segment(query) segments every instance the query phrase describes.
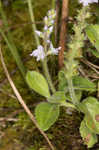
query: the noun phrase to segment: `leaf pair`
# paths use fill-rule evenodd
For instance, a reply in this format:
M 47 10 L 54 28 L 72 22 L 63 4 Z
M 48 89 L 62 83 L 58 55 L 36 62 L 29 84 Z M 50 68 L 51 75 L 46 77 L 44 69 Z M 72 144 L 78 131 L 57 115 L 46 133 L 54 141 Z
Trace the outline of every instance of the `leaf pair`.
M 43 102 L 37 105 L 36 110 L 35 108 L 35 113 L 36 119 L 41 129 L 45 131 L 49 129 L 51 125 L 55 124 L 54 123 L 57 119 L 59 115 L 59 105 L 56 103 L 59 103 L 62 99 L 62 101 L 65 100 L 65 96 L 63 92 L 59 92 L 52 96 L 50 96 L 49 88 L 46 80 L 41 74 L 35 71 L 29 71 L 27 74 L 26 79 L 30 87 L 31 88 L 36 92 L 43 96 L 44 96 L 51 102 L 53 103 L 45 102 Z

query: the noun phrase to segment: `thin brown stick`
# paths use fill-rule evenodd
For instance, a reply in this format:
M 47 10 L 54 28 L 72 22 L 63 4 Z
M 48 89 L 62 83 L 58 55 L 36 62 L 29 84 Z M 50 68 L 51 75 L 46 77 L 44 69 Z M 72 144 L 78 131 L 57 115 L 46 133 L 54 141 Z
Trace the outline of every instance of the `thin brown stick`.
M 99 66 L 96 65 L 87 60 L 83 58 L 79 60 L 83 61 L 81 62 L 85 62 L 93 67 L 97 69 L 99 69 Z
M 79 66 L 78 70 L 81 74 L 83 77 L 88 78 L 88 77 L 82 68 Z
M 88 75 L 88 77 L 96 79 L 99 79 L 99 76 L 93 75 Z
M 66 47 L 65 48 L 66 42 L 66 33 L 67 31 L 66 22 L 68 15 L 68 6 L 69 0 L 63 0 L 62 5 L 62 12 L 61 23 L 60 36 L 59 45 L 61 48 L 61 50 L 59 52 L 59 67 L 62 68 L 63 67 L 64 59 L 64 51 Z
M 6 122 L 4 121 L 13 122 L 17 122 L 19 120 L 15 118 L 5 118 L 1 117 L 0 120 L 0 122 Z
M 47 136 L 39 127 L 35 119 L 35 118 L 25 103 L 17 89 L 14 84 L 10 76 L 5 64 L 4 61 L 1 49 L 1 46 L 0 48 L 0 52 L 1 62 L 6 75 L 9 82 L 17 98 L 19 102 L 22 106 L 32 121 L 40 132 L 44 137 L 49 145 L 51 150 L 55 150 L 53 146 Z
M 82 62 L 88 66 L 99 75 L 99 71 L 96 70 L 92 65 L 92 64 L 87 61 L 86 61 L 82 59 L 81 60 Z

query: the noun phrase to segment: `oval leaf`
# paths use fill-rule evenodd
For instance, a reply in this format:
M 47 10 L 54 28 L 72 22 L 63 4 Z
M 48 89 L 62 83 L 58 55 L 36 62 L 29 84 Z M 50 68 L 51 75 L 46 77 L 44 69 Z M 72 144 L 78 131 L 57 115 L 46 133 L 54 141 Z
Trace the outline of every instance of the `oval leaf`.
M 96 134 L 92 133 L 88 127 L 86 126 L 85 121 L 84 119 L 81 123 L 80 128 L 80 132 L 82 139 L 83 137 L 84 142 L 88 147 L 89 148 L 93 147 L 94 144 L 98 141 L 97 138 Z
M 89 91 L 95 91 L 96 89 L 96 85 L 94 83 L 87 79 L 80 76 L 74 76 L 73 79 L 74 90 L 75 89 Z
M 81 90 L 88 91 L 92 91 L 92 92 L 96 90 L 96 85 L 94 83 L 87 79 L 80 76 L 74 76 L 72 80 L 73 80 L 73 86 L 75 90 Z M 68 84 L 66 78 L 65 78 L 63 73 L 59 72 L 59 90 L 62 91 L 68 91 Z
M 85 99 L 82 103 L 82 106 L 84 107 L 82 107 L 85 114 L 85 118 L 86 124 L 91 131 L 97 134 L 99 134 L 99 103 L 96 98 L 92 97 L 89 97 Z
M 58 118 L 59 114 L 59 106 L 58 105 L 45 102 L 38 104 L 35 110 L 36 119 L 38 123 L 38 124 L 43 131 L 45 131 L 49 129 L 55 122 Z
M 28 71 L 26 76 L 26 80 L 28 84 L 30 87 L 31 88 L 36 92 L 43 96 L 47 97 L 51 97 L 50 96 L 48 85 L 46 79 L 42 76 L 43 75 L 35 71 Z

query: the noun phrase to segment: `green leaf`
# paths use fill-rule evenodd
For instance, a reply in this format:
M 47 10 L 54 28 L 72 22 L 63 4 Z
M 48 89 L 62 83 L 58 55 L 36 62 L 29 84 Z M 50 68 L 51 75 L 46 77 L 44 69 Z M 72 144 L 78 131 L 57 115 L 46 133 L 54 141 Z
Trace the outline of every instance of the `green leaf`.
M 87 79 L 79 76 L 74 76 L 73 79 L 74 90 L 75 89 L 89 91 L 95 91 L 96 89 L 96 85 L 94 83 Z
M 82 91 L 76 90 L 75 91 L 75 95 L 78 101 L 80 102 L 82 95 Z M 71 93 L 66 93 L 66 98 L 67 100 L 72 101 L 70 94 Z
M 99 25 L 89 25 L 86 29 L 86 33 L 91 43 L 95 46 L 99 53 Z
M 64 91 L 56 91 L 52 96 L 48 98 L 48 101 L 52 103 L 61 103 L 66 101 L 66 97 Z
M 38 104 L 35 110 L 36 119 L 38 123 L 38 124 L 43 131 L 45 131 L 49 129 L 55 122 L 58 118 L 59 114 L 59 106 L 58 105 L 45 102 L 42 102 L 44 103 L 40 103 L 39 106 Z
M 87 127 L 93 132 L 97 134 L 99 134 L 99 103 L 96 98 L 92 97 L 89 97 L 85 99 L 82 103 L 82 109 L 85 114 L 85 119 Z
M 60 71 L 58 75 L 59 85 L 58 86 L 58 90 L 61 91 L 66 91 L 64 92 L 68 91 L 68 86 L 67 81 L 64 75 L 64 71 Z
M 80 132 L 82 139 L 83 137 L 84 142 L 88 147 L 89 148 L 93 147 L 94 144 L 98 141 L 97 138 L 96 134 L 92 133 L 88 127 L 87 127 L 84 119 L 81 123 L 80 128 Z
M 73 80 L 73 85 L 74 89 L 78 91 L 79 90 L 91 91 L 92 92 L 96 90 L 96 85 L 94 83 L 87 79 L 80 76 L 74 76 L 72 80 Z M 68 86 L 66 78 L 65 78 L 63 73 L 61 72 L 60 71 L 59 78 L 59 90 L 62 91 L 67 91 L 68 90 Z
M 48 86 L 46 79 L 42 76 L 43 75 L 35 71 L 28 71 L 26 76 L 26 80 L 28 84 L 30 87 L 31 88 L 36 92 L 43 96 L 48 97 L 46 98 L 50 97 L 50 94 Z

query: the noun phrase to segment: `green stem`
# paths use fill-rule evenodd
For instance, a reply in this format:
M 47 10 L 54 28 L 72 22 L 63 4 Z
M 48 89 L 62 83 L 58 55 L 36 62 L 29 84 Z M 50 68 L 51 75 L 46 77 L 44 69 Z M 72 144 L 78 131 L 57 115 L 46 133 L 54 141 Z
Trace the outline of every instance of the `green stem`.
M 55 89 L 52 82 L 49 72 L 47 64 L 47 60 L 46 57 L 42 63 L 44 73 L 47 79 L 49 85 L 52 92 L 53 93 L 55 93 L 56 90 Z
M 25 69 L 23 64 L 19 55 L 16 47 L 13 41 L 13 39 L 12 35 L 11 35 L 9 30 L 8 29 L 7 35 L 7 37 L 5 34 L 3 30 L 2 29 L 1 27 L 0 32 L 1 33 L 9 48 L 13 56 L 20 71 L 23 77 L 25 78 Z M 3 22 L 6 29 L 7 29 L 9 28 L 6 16 L 3 10 L 1 0 L 0 1 L 0 11 Z
M 27 0 L 29 11 L 30 16 L 32 23 L 33 32 L 36 42 L 37 46 L 41 45 L 40 44 L 39 38 L 38 37 L 36 33 L 34 32 L 37 30 L 36 27 L 35 22 L 34 24 L 35 20 L 32 6 L 32 1 L 31 0 Z
M 52 9 L 55 9 L 55 6 L 56 0 L 52 0 Z

